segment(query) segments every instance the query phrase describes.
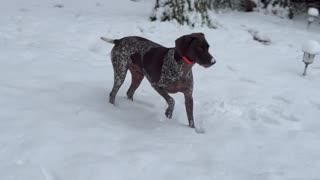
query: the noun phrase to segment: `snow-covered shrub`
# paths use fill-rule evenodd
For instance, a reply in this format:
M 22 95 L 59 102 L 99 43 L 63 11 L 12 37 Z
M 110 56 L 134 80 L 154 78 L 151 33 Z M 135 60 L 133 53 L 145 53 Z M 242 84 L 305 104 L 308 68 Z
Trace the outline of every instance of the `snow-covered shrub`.
M 307 28 L 309 28 L 312 23 L 314 22 L 315 18 L 315 17 L 319 16 L 319 10 L 316 8 L 311 7 L 311 8 L 308 9 L 308 16 L 309 14 L 308 20 L 308 24 Z
M 246 12 L 250 12 L 254 11 L 255 8 L 257 8 L 257 4 L 258 4 L 257 0 L 242 0 L 240 6 L 241 6 L 241 10 L 245 11 Z
M 287 17 L 292 18 L 293 16 L 293 10 L 291 7 L 291 0 L 209 0 L 210 3 L 210 7 L 214 6 L 214 9 L 227 7 L 232 9 L 236 9 L 242 11 L 248 12 L 255 11 L 259 11 L 268 14 L 273 14 L 282 17 Z
M 178 22 L 178 23 L 182 25 L 186 24 L 192 27 L 199 26 L 206 26 L 210 28 L 217 28 L 217 25 L 211 17 L 209 10 L 209 2 L 206 0 L 157 0 L 152 14 L 150 18 L 151 21 L 157 21 L 155 20 L 164 21 L 170 21 L 174 20 Z
M 268 35 L 257 30 L 252 29 L 248 29 L 248 31 L 252 36 L 254 40 L 260 42 L 262 44 L 266 45 L 270 45 L 271 43 L 271 39 Z
M 310 7 L 308 10 L 308 14 L 311 16 L 319 16 L 319 10 L 316 8 Z
M 213 10 L 224 9 L 234 9 L 248 12 L 249 11 L 253 11 L 253 10 L 256 6 L 255 0 L 208 0 L 209 4 L 209 9 L 215 9 Z
M 291 1 L 289 0 L 255 0 L 255 2 L 257 5 L 257 10 L 265 13 L 266 14 L 273 14 L 280 17 L 287 18 L 293 18 L 293 12 L 291 6 Z
M 221 9 L 230 8 L 231 5 L 230 0 L 208 0 L 209 8 L 210 9 L 215 9 L 213 10 Z

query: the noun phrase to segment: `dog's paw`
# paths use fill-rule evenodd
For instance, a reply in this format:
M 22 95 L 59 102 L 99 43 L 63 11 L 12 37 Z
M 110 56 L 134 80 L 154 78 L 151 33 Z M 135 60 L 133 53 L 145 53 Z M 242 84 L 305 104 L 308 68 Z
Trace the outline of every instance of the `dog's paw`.
M 115 104 L 115 98 L 111 96 L 109 96 L 109 103 L 113 104 L 114 106 Z
M 195 128 L 195 127 L 194 123 L 190 123 L 192 124 L 189 124 L 190 129 L 191 128 Z
M 165 114 L 168 119 L 171 119 L 172 118 L 173 110 L 172 108 L 167 108 Z
M 127 98 L 132 101 L 133 101 L 133 93 L 129 90 L 131 89 L 129 89 L 126 94 L 127 94 Z
M 133 100 L 133 96 L 127 96 L 128 100 L 134 101 Z

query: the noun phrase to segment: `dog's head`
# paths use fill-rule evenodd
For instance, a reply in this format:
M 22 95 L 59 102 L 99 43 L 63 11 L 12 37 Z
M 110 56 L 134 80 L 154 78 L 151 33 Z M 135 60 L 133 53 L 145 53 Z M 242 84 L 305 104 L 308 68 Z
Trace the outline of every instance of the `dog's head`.
M 211 66 L 217 62 L 209 52 L 209 45 L 205 38 L 204 34 L 202 33 L 193 33 L 191 34 L 182 36 L 175 41 L 175 47 L 178 53 L 182 56 L 184 56 L 188 58 L 191 62 L 196 63 L 206 68 Z

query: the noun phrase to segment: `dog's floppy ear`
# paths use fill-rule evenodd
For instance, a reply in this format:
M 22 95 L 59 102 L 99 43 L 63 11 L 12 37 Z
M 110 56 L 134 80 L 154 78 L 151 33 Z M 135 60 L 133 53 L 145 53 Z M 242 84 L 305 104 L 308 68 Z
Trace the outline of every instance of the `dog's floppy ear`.
M 178 52 L 181 56 L 185 55 L 188 50 L 189 47 L 193 39 L 193 37 L 189 35 L 186 35 L 182 36 L 180 38 L 176 39 L 175 43 L 175 47 Z

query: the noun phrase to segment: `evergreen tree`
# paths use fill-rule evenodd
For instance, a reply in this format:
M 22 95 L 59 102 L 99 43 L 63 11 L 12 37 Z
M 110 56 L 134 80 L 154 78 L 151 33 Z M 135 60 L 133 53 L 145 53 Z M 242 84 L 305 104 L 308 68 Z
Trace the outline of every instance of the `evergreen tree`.
M 210 1 L 206 0 L 156 0 L 156 4 L 154 8 L 153 12 L 150 18 L 152 22 L 153 21 L 159 20 L 160 21 L 167 21 L 176 20 L 179 24 L 183 25 L 186 24 L 193 27 L 196 26 L 206 26 L 210 28 L 216 28 L 216 27 L 209 15 L 210 7 Z

